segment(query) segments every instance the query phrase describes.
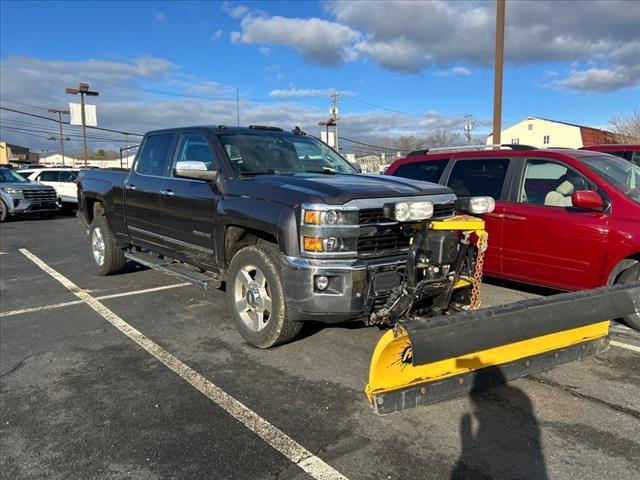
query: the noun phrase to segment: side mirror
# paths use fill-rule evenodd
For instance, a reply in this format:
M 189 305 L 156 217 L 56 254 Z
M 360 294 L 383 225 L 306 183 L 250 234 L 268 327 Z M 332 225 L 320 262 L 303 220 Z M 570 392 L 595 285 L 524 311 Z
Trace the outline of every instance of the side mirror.
M 177 161 L 174 171 L 175 176 L 180 177 L 208 181 L 213 181 L 217 180 L 219 173 L 217 170 L 208 170 L 205 162 L 199 161 Z
M 605 209 L 605 205 L 602 199 L 598 193 L 594 191 L 586 190 L 580 190 L 574 192 L 571 197 L 573 207 L 580 208 L 585 210 L 602 211 Z

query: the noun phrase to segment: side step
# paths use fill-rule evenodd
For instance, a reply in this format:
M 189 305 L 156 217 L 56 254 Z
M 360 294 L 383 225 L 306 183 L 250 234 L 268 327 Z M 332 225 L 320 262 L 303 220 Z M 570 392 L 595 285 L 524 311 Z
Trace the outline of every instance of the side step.
M 196 270 L 181 262 L 166 258 L 163 258 L 152 252 L 130 251 L 126 251 L 124 255 L 128 259 L 158 271 L 184 280 L 204 289 L 215 289 L 219 288 L 222 282 L 221 278 L 212 273 L 204 273 Z

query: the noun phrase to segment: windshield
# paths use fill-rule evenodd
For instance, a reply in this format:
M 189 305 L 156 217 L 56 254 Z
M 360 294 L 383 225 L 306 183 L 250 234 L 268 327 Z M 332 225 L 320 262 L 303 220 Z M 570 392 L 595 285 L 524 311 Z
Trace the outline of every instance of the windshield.
M 274 173 L 356 173 L 355 169 L 344 159 L 324 143 L 313 137 L 276 134 L 230 134 L 218 135 L 230 159 L 232 167 L 237 175 L 250 175 Z
M 601 156 L 587 156 L 581 157 L 582 161 L 609 182 L 616 188 L 636 202 L 640 204 L 640 167 L 618 157 L 609 155 Z
M 22 176 L 16 173 L 9 169 L 5 168 L 0 168 L 0 183 L 28 183 L 29 181 Z

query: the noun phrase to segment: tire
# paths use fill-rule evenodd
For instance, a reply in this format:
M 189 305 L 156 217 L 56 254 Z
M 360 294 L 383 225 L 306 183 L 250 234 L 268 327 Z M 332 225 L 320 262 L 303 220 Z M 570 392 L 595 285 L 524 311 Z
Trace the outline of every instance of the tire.
M 90 226 L 90 234 L 89 234 L 92 258 L 99 274 L 103 276 L 120 272 L 124 269 L 126 262 L 123 250 L 117 246 L 117 242 L 106 221 L 106 217 L 100 215 L 95 216 Z
M 640 262 L 630 267 L 621 273 L 616 282 L 618 284 L 626 284 L 631 283 L 640 282 Z M 623 317 L 623 321 L 629 326 L 634 329 L 640 331 L 640 313 L 636 313 Z
M 0 223 L 7 221 L 9 218 L 9 211 L 8 207 L 4 201 L 4 200 L 0 198 Z
M 248 343 L 259 348 L 270 348 L 293 340 L 299 334 L 303 323 L 290 320 L 286 313 L 284 293 L 279 266 L 279 251 L 275 245 L 265 242 L 255 245 L 244 247 L 235 254 L 229 265 L 227 280 L 227 304 L 234 323 L 239 332 Z

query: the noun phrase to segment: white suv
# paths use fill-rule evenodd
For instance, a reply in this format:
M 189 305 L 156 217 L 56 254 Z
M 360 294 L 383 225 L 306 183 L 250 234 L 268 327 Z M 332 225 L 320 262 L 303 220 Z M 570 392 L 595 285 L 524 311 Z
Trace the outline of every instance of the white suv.
M 52 186 L 56 191 L 58 197 L 57 201 L 60 208 L 69 211 L 77 208 L 77 189 L 76 180 L 80 169 L 62 167 L 58 168 L 32 168 L 19 170 L 18 172 L 29 180 Z

